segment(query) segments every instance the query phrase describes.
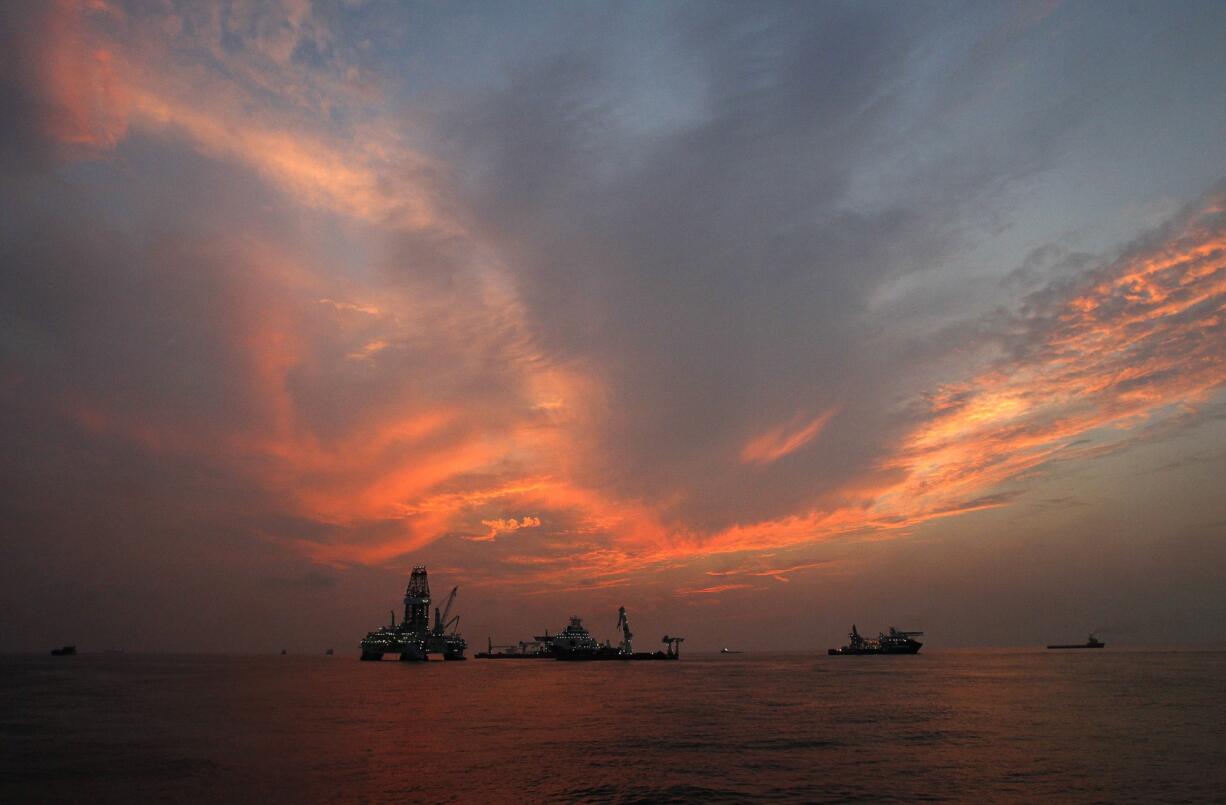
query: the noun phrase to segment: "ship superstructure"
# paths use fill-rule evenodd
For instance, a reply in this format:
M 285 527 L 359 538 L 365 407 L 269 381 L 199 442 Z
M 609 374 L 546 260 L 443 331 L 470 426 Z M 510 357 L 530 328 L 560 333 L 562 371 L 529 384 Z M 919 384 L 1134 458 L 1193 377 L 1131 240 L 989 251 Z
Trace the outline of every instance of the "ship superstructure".
M 848 635 L 849 644 L 840 648 L 832 648 L 827 651 L 831 655 L 870 655 L 893 654 L 917 654 L 923 644 L 913 639 L 924 634 L 920 631 L 901 631 L 890 626 L 888 633 L 880 633 L 877 639 L 865 638 L 858 632 L 857 627 L 853 624 Z
M 381 660 L 385 654 L 397 654 L 402 661 L 423 661 L 435 656 L 452 661 L 465 659 L 466 641 L 456 632 L 459 616 L 447 620 L 458 591 L 458 586 L 451 591 L 443 613 L 436 607 L 433 627 L 430 623 L 430 593 L 427 572 L 425 566 L 415 566 L 412 571 L 404 598 L 404 615 L 400 624 L 396 624 L 395 611 L 391 613 L 390 624 L 368 633 L 361 643 L 361 659 L 365 661 Z

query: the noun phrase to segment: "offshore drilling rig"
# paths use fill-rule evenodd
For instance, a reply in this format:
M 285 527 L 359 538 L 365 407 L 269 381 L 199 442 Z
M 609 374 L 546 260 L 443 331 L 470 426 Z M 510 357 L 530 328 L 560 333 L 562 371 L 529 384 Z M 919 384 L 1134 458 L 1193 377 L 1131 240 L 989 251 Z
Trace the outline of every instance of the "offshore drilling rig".
M 382 660 L 385 654 L 398 654 L 401 661 L 422 661 L 430 659 L 431 655 L 452 661 L 465 659 L 466 642 L 456 631 L 460 616 L 447 620 L 458 591 L 458 586 L 451 591 L 444 610 L 435 609 L 433 627 L 430 623 L 430 593 L 427 572 L 425 566 L 414 566 L 404 597 L 404 615 L 398 626 L 392 610 L 390 624 L 368 633 L 361 643 L 361 661 Z

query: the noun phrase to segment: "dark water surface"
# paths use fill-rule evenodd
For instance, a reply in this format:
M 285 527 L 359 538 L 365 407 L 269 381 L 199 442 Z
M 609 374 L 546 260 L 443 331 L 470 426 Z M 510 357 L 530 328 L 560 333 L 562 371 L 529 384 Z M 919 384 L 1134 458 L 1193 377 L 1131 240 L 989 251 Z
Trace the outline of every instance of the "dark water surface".
M 1090 652 L 932 651 L 913 657 L 832 657 L 809 655 L 688 656 L 678 663 L 572 663 L 470 660 L 463 663 L 361 663 L 351 656 L 189 657 L 128 655 L 0 658 L 0 801 L 296 800 L 317 801 L 589 801 L 593 802 L 910 800 L 1221 801 L 1226 797 L 1226 652 L 1132 652 L 1110 649 Z

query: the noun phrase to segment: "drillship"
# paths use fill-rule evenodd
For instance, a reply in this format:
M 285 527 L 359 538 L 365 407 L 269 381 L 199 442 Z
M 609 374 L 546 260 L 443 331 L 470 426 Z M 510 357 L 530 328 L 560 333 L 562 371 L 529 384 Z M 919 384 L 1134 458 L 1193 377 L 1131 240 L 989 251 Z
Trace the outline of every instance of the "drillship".
M 395 621 L 395 612 L 391 612 L 391 623 L 367 634 L 361 642 L 361 661 L 380 661 L 385 654 L 394 653 L 403 661 L 420 661 L 430 659 L 431 655 L 440 656 L 445 660 L 465 660 L 466 641 L 454 630 L 458 626 L 459 616 L 447 619 L 458 591 L 458 586 L 451 591 L 445 608 L 442 613 L 436 607 L 433 628 L 429 623 L 430 594 L 426 567 L 417 565 L 412 571 L 404 599 L 404 618 L 398 626 Z
M 828 655 L 868 655 L 891 654 L 917 654 L 923 644 L 912 638 L 924 635 L 919 631 L 899 631 L 890 626 L 888 634 L 880 633 L 878 639 L 865 639 L 859 633 L 857 627 L 853 624 L 849 636 L 849 644 L 843 647 L 828 649 Z

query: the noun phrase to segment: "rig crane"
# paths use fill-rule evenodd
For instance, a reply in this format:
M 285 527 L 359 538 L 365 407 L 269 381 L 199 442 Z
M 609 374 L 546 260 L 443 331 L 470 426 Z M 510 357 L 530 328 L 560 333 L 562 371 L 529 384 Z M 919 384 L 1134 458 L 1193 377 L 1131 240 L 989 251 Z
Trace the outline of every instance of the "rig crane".
M 630 629 L 628 618 L 625 607 L 621 606 L 619 609 L 619 616 L 616 628 L 622 629 L 623 635 L 623 641 L 620 648 L 622 653 L 628 655 L 632 654 L 632 641 L 633 635 Z
M 433 632 L 436 635 L 441 636 L 449 627 L 456 626 L 458 627 L 459 615 L 451 620 L 447 620 L 450 611 L 458 592 L 458 584 L 450 593 L 441 615 L 440 616 L 439 608 L 435 607 L 435 620 Z

